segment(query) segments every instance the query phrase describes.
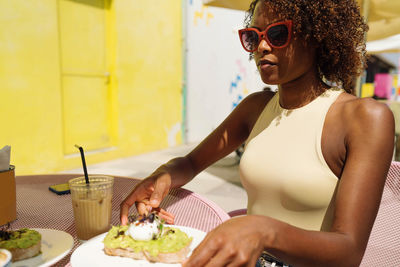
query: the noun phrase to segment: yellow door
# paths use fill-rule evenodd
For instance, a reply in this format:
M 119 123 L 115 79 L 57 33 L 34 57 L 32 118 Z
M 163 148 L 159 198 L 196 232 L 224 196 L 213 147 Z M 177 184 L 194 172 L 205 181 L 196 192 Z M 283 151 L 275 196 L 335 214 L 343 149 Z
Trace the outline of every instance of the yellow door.
M 59 15 L 62 86 L 63 122 L 64 138 L 64 154 L 78 153 L 73 144 L 80 144 L 87 150 L 95 150 L 110 147 L 110 127 L 109 88 L 109 75 L 107 70 L 106 51 L 106 19 L 105 0 L 58 0 Z

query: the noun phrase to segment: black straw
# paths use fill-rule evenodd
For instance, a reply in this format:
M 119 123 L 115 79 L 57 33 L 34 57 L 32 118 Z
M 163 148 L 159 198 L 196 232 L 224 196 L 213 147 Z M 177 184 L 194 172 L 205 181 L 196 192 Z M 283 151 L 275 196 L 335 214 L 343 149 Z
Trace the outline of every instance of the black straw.
M 82 162 L 84 173 L 86 184 L 89 184 L 89 179 L 88 175 L 87 170 L 85 159 L 83 148 L 81 146 L 75 145 L 79 150 L 81 155 Z

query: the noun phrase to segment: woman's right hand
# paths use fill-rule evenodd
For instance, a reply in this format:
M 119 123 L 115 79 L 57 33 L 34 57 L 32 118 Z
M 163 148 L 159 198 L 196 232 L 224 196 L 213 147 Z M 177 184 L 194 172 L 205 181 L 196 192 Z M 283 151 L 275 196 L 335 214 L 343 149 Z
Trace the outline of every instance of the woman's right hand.
M 168 193 L 171 187 L 171 175 L 166 172 L 156 172 L 139 183 L 125 199 L 121 204 L 120 209 L 120 216 L 121 224 L 125 226 L 128 222 L 129 209 L 134 203 L 140 215 L 146 214 L 153 209 L 157 209 L 163 199 Z M 161 209 L 160 211 L 160 215 L 165 215 L 164 218 L 165 219 L 174 215 L 168 213 Z

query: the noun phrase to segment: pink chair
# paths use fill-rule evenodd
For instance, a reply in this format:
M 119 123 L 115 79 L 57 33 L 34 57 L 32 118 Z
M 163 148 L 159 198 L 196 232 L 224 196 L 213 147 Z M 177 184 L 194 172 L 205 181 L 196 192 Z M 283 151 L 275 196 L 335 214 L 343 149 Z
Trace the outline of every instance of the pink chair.
M 400 162 L 392 162 L 391 166 L 389 170 L 382 198 L 378 214 L 375 221 L 369 240 L 367 248 L 360 266 L 400 266 Z
M 380 206 L 369 240 L 366 251 L 360 266 L 364 267 L 379 266 L 400 266 L 400 162 L 393 161 L 390 167 L 384 189 Z M 246 214 L 247 210 L 245 209 L 240 209 L 227 213 L 232 217 Z

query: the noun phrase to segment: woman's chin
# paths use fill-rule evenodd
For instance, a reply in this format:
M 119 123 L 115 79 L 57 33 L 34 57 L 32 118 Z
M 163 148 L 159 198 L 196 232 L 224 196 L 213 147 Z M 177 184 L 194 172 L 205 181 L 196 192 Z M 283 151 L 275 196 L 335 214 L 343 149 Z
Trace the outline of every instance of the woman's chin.
M 271 76 L 265 77 L 261 76 L 262 80 L 265 84 L 272 85 L 279 85 L 280 83 L 279 79 L 278 79 L 275 77 Z

